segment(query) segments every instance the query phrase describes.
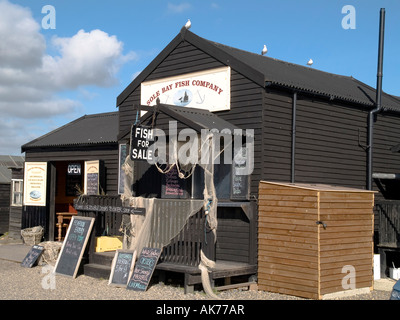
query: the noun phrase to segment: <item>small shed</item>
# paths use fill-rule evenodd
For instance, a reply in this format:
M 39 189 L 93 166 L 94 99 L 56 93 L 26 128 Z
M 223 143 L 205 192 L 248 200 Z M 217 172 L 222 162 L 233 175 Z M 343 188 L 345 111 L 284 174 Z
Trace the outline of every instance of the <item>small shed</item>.
M 373 233 L 374 222 L 373 218 L 374 192 L 370 191 L 318 184 L 300 184 L 260 181 L 259 188 L 258 252 L 258 281 L 259 289 L 267 291 L 314 299 L 323 299 L 329 295 L 343 291 L 362 292 L 369 292 L 373 286 Z

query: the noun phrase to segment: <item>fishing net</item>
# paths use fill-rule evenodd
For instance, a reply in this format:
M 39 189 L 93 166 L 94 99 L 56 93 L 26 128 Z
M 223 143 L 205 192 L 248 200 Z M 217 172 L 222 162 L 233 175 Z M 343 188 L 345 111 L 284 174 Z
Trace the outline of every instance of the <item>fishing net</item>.
M 181 179 L 187 179 L 193 174 L 195 166 L 199 165 L 203 168 L 204 176 L 204 186 L 203 199 L 187 199 L 184 201 L 178 201 L 174 204 L 173 200 L 169 199 L 168 204 L 170 208 L 165 207 L 166 201 L 162 199 L 138 197 L 133 196 L 131 187 L 134 181 L 134 168 L 135 164 L 128 155 L 122 167 L 125 173 L 124 186 L 124 192 L 121 196 L 124 206 L 146 208 L 146 215 L 130 215 L 130 217 L 124 217 L 121 226 L 121 230 L 124 235 L 124 247 L 130 250 L 136 250 L 139 254 L 143 247 L 147 247 L 162 248 L 170 243 L 172 239 L 180 233 L 186 224 L 189 218 L 198 212 L 203 209 L 208 227 L 214 234 L 214 241 L 216 241 L 217 219 L 217 200 L 214 182 L 214 158 L 221 153 L 219 149 L 216 155 L 213 142 L 213 133 L 209 132 L 205 137 L 202 137 L 200 147 L 201 161 L 196 161 L 183 163 L 178 160 L 180 158 L 177 153 L 169 155 L 169 165 L 162 169 L 160 165 L 155 164 L 158 170 L 164 174 L 168 173 L 174 165 L 175 166 Z M 207 294 L 211 295 L 215 298 L 211 288 L 208 273 L 209 269 L 214 266 L 214 262 L 210 260 L 201 252 L 201 262 L 199 266 L 202 276 L 203 286 Z M 172 150 L 179 150 L 175 145 L 176 141 L 172 140 Z

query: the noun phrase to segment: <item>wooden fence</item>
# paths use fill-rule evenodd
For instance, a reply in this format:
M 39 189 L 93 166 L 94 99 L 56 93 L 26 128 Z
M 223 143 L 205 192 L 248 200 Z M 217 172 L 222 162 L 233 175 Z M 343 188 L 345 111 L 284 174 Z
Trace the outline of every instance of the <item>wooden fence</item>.
M 376 219 L 378 222 L 378 245 L 391 248 L 400 248 L 400 201 L 396 200 L 377 200 L 375 203 L 375 209 Z

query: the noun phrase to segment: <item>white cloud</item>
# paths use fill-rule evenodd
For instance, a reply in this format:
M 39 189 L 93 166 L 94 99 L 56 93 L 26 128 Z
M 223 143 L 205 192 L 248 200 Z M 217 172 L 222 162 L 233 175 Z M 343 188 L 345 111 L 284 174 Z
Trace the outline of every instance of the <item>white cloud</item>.
M 93 30 L 88 32 L 81 30 L 71 37 L 53 37 L 48 44 L 41 32 L 40 24 L 35 21 L 30 10 L 4 0 L 0 0 L 0 108 L 1 120 L 0 124 L 3 128 L 0 133 L 9 132 L 7 140 L 1 134 L 0 145 L 0 154 L 7 152 L 5 146 L 11 146 L 19 148 L 21 140 L 25 143 L 30 141 L 34 119 L 43 123 L 43 134 L 49 131 L 47 119 L 58 117 L 73 118 L 78 116 L 78 111 L 82 111 L 82 104 L 78 101 L 69 100 L 59 96 L 63 91 L 80 90 L 86 86 L 108 87 L 118 83 L 117 74 L 123 64 L 138 57 L 133 51 L 123 55 L 123 43 L 114 36 L 100 30 Z M 49 46 L 54 54 L 50 55 L 46 51 Z M 19 130 L 13 130 L 15 124 L 19 124 Z
M 41 59 L 46 47 L 44 37 L 39 33 L 40 27 L 38 23 L 33 19 L 29 10 L 2 0 L 0 3 L 0 33 L 1 37 L 0 46 L 0 55 L 1 67 L 22 68 L 32 68 L 40 66 L 41 62 Z
M 59 49 L 60 55 L 55 57 L 49 56 L 45 56 L 43 60 L 43 70 L 48 79 L 52 79 L 51 83 L 61 88 L 67 88 L 74 89 L 80 86 L 88 85 L 107 86 L 115 84 L 117 80 L 115 76 L 123 63 L 136 58 L 135 54 L 131 52 L 127 56 L 122 55 L 123 45 L 115 36 L 110 36 L 106 33 L 100 30 L 94 30 L 90 32 L 80 30 L 77 34 L 70 38 L 61 38 L 57 37 L 53 38 L 52 43 L 55 47 Z

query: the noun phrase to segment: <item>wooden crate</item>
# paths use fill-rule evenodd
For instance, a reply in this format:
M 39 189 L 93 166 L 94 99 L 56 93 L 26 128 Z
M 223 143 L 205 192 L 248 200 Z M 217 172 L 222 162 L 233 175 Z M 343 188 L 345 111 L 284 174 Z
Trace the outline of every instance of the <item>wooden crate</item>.
M 278 183 L 261 181 L 259 185 L 258 255 L 258 285 L 260 290 L 292 295 L 314 299 L 322 299 L 328 295 L 344 291 L 369 291 L 373 285 L 373 218 L 374 192 L 363 190 L 324 185 Z M 317 220 L 326 225 L 317 224 Z

